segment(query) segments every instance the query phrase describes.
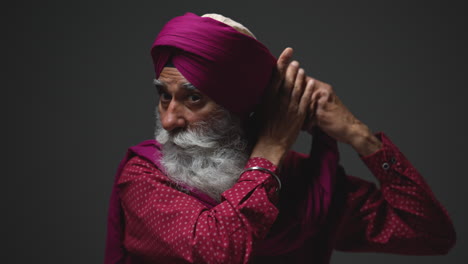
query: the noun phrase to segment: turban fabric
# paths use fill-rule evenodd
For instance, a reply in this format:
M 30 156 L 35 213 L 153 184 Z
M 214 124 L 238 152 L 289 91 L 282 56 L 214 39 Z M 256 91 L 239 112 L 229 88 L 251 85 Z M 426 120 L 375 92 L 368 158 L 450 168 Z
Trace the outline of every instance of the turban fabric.
M 156 38 L 151 51 L 157 79 L 166 63 L 171 62 L 185 78 L 199 90 L 232 113 L 245 118 L 260 101 L 262 95 L 269 83 L 277 60 L 262 43 L 258 42 L 255 38 L 239 32 L 230 26 L 209 17 L 201 17 L 192 13 L 186 13 L 185 15 L 174 18 L 167 23 Z

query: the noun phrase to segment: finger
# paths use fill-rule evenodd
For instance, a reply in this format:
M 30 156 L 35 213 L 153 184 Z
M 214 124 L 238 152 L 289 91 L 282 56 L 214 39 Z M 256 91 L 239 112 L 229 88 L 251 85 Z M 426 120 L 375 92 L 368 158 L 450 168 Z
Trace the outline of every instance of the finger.
M 317 79 L 313 78 L 309 76 L 306 77 L 307 81 L 312 80 L 314 80 L 314 84 L 313 97 L 315 93 L 319 90 L 323 90 L 324 86 L 325 83 L 324 83 Z M 316 96 L 319 94 L 315 95 Z
M 277 61 L 277 63 L 274 74 L 272 80 L 273 85 L 272 85 L 274 90 L 276 91 L 280 86 L 283 81 L 285 74 L 287 68 L 291 60 L 293 53 L 293 49 L 289 47 L 282 52 Z
M 321 95 L 322 91 L 317 88 L 317 86 L 318 86 L 316 81 L 314 81 L 314 86 L 313 93 L 311 97 L 310 111 L 313 113 L 315 113 L 315 109 L 317 105 L 317 102 Z
M 327 89 L 327 87 L 321 86 L 320 85 L 319 81 L 315 80 L 315 91 L 313 92 L 312 99 L 313 101 L 317 101 L 318 100 L 322 97 L 327 97 L 328 100 L 330 96 L 330 90 Z
M 282 52 L 278 59 L 277 64 L 278 71 L 282 77 L 284 75 L 289 64 L 291 60 L 293 53 L 293 49 L 289 47 Z
M 283 86 L 284 92 L 289 95 L 291 94 L 297 74 L 299 67 L 299 63 L 298 61 L 294 61 L 290 63 L 286 71 L 286 73 Z
M 304 69 L 300 68 L 297 73 L 297 75 L 294 83 L 294 87 L 291 94 L 291 103 L 296 104 L 296 105 L 300 102 L 304 89 L 305 73 Z
M 316 80 L 316 84 L 318 88 L 316 89 L 320 89 L 324 91 L 330 95 L 328 98 L 330 100 L 334 99 L 333 98 L 333 96 L 331 96 L 334 92 L 333 93 L 333 89 L 331 85 L 327 83 L 323 82 L 319 80 Z
M 306 85 L 304 92 L 300 100 L 299 107 L 299 111 L 304 114 L 307 113 L 307 107 L 309 106 L 313 89 L 314 89 L 314 84 L 315 84 L 314 80 L 309 80 Z
M 311 100 L 311 101 L 315 102 L 319 100 L 319 98 L 323 96 L 323 93 L 324 91 L 316 87 L 315 88 L 315 90 L 312 95 Z M 314 85 L 316 86 L 318 85 Z
M 325 92 L 322 92 L 322 94 L 318 100 L 317 103 L 317 108 L 320 109 L 324 109 L 329 99 L 329 93 Z

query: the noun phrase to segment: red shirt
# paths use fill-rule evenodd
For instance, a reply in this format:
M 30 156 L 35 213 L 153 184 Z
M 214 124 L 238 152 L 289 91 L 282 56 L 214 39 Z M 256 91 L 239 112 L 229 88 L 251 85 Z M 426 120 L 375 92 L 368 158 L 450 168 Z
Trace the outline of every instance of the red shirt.
M 297 237 L 304 237 L 300 223 L 301 219 L 295 219 L 294 204 L 303 200 L 301 182 L 298 176 L 308 161 L 308 156 L 293 152 L 289 153 L 280 172 L 269 160 L 258 158 L 250 159 L 245 167 L 261 166 L 281 175 L 283 182 L 283 191 L 276 193 L 278 184 L 270 174 L 260 171 L 248 171 L 242 174 L 236 184 L 230 189 L 223 193 L 221 202 L 212 208 L 178 187 L 152 163 L 137 156 L 127 162 L 118 181 L 125 222 L 123 245 L 132 257 L 131 263 L 242 263 L 267 261 L 271 263 L 328 263 L 333 249 L 349 251 L 365 251 L 410 254 L 445 254 L 455 244 L 455 234 L 452 223 L 445 210 L 435 198 L 425 181 L 398 149 L 384 134 L 378 134 L 384 146 L 374 154 L 361 158 L 380 183 L 380 189 L 372 183 L 345 174 L 342 168 L 338 168 L 333 197 L 324 224 L 307 233 L 299 248 L 278 255 L 273 252 L 267 256 L 260 249 L 263 241 L 286 229 L 290 234 L 298 233 Z

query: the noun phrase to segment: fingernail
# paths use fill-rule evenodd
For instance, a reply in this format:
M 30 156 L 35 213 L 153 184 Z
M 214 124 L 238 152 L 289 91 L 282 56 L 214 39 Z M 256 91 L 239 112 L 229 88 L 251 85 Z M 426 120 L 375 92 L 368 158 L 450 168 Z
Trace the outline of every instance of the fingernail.
M 292 61 L 291 64 L 291 66 L 298 67 L 299 66 L 299 62 L 297 61 Z

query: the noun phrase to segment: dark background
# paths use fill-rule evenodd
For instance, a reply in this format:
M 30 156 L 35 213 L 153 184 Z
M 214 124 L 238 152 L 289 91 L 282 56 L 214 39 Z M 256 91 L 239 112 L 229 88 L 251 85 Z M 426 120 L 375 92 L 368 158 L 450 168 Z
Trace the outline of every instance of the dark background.
M 331 263 L 458 263 L 467 258 L 467 154 L 466 102 L 467 50 L 467 10 L 461 1 L 211 1 L 115 1 L 12 1 L 2 4 L 2 49 L 4 86 L 2 99 L 6 149 L 1 197 L 2 205 L 2 263 L 101 263 L 103 258 L 108 200 L 116 168 L 127 147 L 152 136 L 156 93 L 152 85 L 153 69 L 149 54 L 150 45 L 165 22 L 188 11 L 201 15 L 210 12 L 221 13 L 246 25 L 277 56 L 287 45 L 295 48 L 295 56 L 310 75 L 332 84 L 340 97 L 353 113 L 374 131 L 384 131 L 400 148 L 424 176 L 438 198 L 446 207 L 454 222 L 458 236 L 457 246 L 446 256 L 415 257 L 378 254 L 335 253 Z M 371 175 L 350 147 L 342 145 L 342 161 L 348 173 L 373 180 Z M 295 149 L 307 152 L 310 139 L 302 134 Z

